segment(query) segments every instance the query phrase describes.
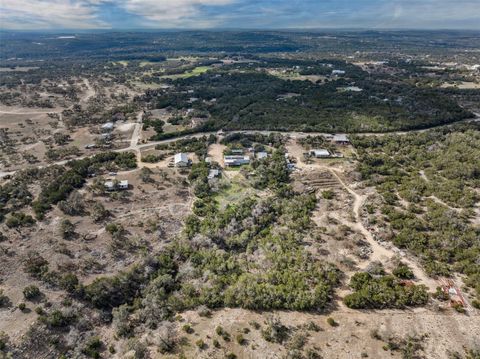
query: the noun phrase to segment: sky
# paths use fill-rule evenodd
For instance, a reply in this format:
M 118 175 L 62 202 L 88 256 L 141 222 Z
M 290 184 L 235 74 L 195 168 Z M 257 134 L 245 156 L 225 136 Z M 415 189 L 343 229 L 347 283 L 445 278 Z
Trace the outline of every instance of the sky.
M 75 29 L 79 30 L 100 29 L 198 29 L 221 28 L 271 29 L 346 28 L 399 29 L 403 28 L 424 29 L 471 29 L 480 30 L 480 0 L 0 0 L 0 28 L 16 30 L 52 30 Z

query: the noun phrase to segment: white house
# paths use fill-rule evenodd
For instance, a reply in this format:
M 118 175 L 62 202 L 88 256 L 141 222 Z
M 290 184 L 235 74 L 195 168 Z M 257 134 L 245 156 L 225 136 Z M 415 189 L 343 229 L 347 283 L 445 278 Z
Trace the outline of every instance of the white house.
M 218 177 L 219 177 L 220 173 L 220 170 L 218 169 L 211 169 L 209 170 L 208 179 L 212 179 Z
M 190 163 L 187 154 L 183 153 L 179 153 L 174 156 L 174 163 L 175 167 L 187 167 Z
M 101 130 L 104 131 L 112 131 L 114 127 L 114 123 L 112 122 L 108 122 L 106 123 L 101 126 Z
M 333 76 L 336 76 L 345 75 L 346 72 L 342 70 L 333 70 L 332 73 Z
M 350 142 L 346 134 L 337 134 L 333 136 L 332 141 L 337 144 L 341 144 L 345 145 L 350 143 Z
M 329 151 L 325 149 L 315 149 L 310 151 L 310 155 L 315 157 L 318 158 L 327 158 L 331 156 Z
M 258 159 L 263 159 L 268 157 L 268 153 L 264 151 L 263 151 L 256 153 L 257 160 Z
M 130 187 L 129 186 L 128 180 L 122 180 L 118 182 L 112 181 L 106 181 L 104 184 L 105 189 L 108 191 L 122 190 L 126 190 Z
M 228 155 L 230 156 L 224 156 L 224 162 L 225 166 L 229 167 L 232 166 L 239 166 L 247 164 L 251 163 L 250 162 L 250 157 L 248 156 L 232 155 Z

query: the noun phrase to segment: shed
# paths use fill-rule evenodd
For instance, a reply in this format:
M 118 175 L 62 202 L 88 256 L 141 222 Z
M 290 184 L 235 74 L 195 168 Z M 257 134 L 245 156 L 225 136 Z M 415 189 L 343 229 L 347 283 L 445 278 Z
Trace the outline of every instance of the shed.
M 325 149 L 315 149 L 310 151 L 310 155 L 315 157 L 318 158 L 326 158 L 331 156 L 329 151 Z
M 264 151 L 256 153 L 257 160 L 258 159 L 263 159 L 268 157 L 268 153 Z
M 108 122 L 106 123 L 101 126 L 101 130 L 106 131 L 112 131 L 114 127 L 114 123 L 112 122 Z
M 343 144 L 345 145 L 350 143 L 350 142 L 346 134 L 337 134 L 333 136 L 332 141 L 337 144 Z
M 190 162 L 186 153 L 179 153 L 174 156 L 174 163 L 176 167 L 186 167 L 188 166 Z
M 251 163 L 250 162 L 250 157 L 248 156 L 231 155 L 229 156 L 224 156 L 224 164 L 229 167 L 232 166 L 239 166 L 247 164 Z
M 220 173 L 220 170 L 216 169 L 211 169 L 209 170 L 208 179 L 212 179 L 218 177 L 219 177 Z

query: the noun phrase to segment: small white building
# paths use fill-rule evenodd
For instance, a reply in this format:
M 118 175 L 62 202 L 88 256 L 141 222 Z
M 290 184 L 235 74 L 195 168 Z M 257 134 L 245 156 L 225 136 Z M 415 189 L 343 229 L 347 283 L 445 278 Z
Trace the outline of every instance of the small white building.
M 350 142 L 346 134 L 337 134 L 333 136 L 332 141 L 333 142 L 337 144 L 339 144 L 346 145 L 350 143 Z
M 328 150 L 324 149 L 315 149 L 310 151 L 310 155 L 316 158 L 327 158 L 331 156 L 330 152 Z
M 126 190 L 130 187 L 129 186 L 128 180 L 122 180 L 120 181 L 106 181 L 104 184 L 104 186 L 107 191 Z
M 249 156 L 231 155 L 227 155 L 229 156 L 224 156 L 224 165 L 228 167 L 245 165 L 250 163 L 250 158 Z
M 346 72 L 343 70 L 333 70 L 332 73 L 333 76 L 338 76 L 345 75 Z
M 218 169 L 211 169 L 209 170 L 208 179 L 212 179 L 220 176 L 220 170 Z
M 186 153 L 179 153 L 174 156 L 174 163 L 175 167 L 187 167 L 190 163 L 190 162 Z
M 104 131 L 112 131 L 114 127 L 114 123 L 112 122 L 108 122 L 106 123 L 101 126 L 101 130 Z
M 256 153 L 257 160 L 258 159 L 263 159 L 268 157 L 268 153 L 264 151 Z

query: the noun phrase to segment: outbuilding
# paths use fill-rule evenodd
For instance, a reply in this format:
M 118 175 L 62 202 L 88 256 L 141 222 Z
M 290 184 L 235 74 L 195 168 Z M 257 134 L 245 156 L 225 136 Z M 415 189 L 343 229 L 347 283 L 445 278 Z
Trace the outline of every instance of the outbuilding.
M 327 158 L 331 156 L 330 152 L 328 150 L 324 149 L 315 149 L 310 151 L 310 155 L 316 158 Z
M 187 154 L 183 153 L 179 153 L 174 156 L 174 163 L 175 167 L 187 167 L 190 163 Z
M 333 142 L 336 144 L 342 145 L 346 145 L 350 144 L 350 142 L 346 134 L 335 134 L 332 139 L 332 143 Z
M 107 191 L 126 190 L 130 187 L 129 186 L 128 180 L 122 180 L 120 181 L 106 181 L 104 184 L 104 186 Z
M 228 167 L 245 165 L 250 163 L 250 158 L 249 156 L 229 155 L 228 156 L 224 156 L 224 165 Z
M 257 159 L 263 159 L 268 157 L 268 153 L 264 151 L 260 152 L 257 152 L 256 155 Z
M 220 176 L 220 170 L 218 169 L 211 169 L 209 170 L 208 179 L 212 179 Z

